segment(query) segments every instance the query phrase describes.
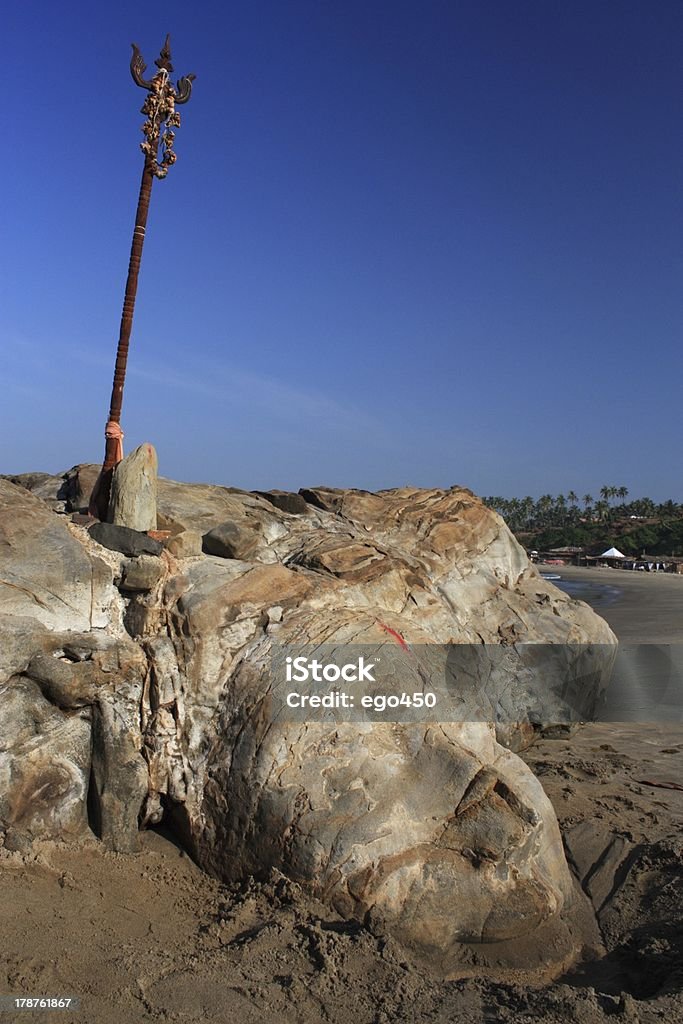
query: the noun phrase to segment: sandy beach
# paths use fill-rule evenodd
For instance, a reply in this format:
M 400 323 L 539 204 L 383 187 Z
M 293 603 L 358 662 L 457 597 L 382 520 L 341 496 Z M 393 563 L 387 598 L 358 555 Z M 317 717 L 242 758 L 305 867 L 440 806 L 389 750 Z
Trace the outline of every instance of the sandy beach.
M 545 988 L 520 972 L 499 982 L 471 977 L 445 982 L 387 936 L 340 919 L 327 907 L 276 873 L 268 880 L 231 888 L 203 874 L 171 839 L 151 830 L 144 834 L 141 854 L 109 854 L 94 840 L 80 848 L 44 842 L 25 854 L 0 851 L 1 948 L 0 953 L 0 992 L 62 994 L 80 998 L 80 1010 L 43 1016 L 67 1024 L 125 1024 L 141 1021 L 284 1024 L 392 1024 L 403 1021 L 436 1024 L 563 1024 L 572 1018 L 581 1024 L 653 1024 L 682 1019 L 683 892 L 680 871 L 683 793 L 668 787 L 681 777 L 683 730 L 674 726 L 586 725 L 569 740 L 542 739 L 524 755 L 554 804 L 571 864 L 594 908 L 604 947 Z
M 576 585 L 574 596 L 586 601 L 608 622 L 620 641 L 627 643 L 653 643 L 670 644 L 683 642 L 683 575 L 664 573 L 650 573 L 607 568 L 588 568 L 569 566 L 558 567 L 538 565 L 541 574 L 559 574 L 563 580 Z M 610 588 L 610 592 L 604 593 L 602 588 Z

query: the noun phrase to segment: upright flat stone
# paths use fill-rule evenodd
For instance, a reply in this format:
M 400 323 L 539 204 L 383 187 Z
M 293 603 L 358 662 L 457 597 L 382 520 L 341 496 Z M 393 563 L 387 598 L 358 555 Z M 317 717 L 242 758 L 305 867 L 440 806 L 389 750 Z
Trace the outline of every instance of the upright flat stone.
M 157 486 L 158 462 L 155 448 L 149 443 L 144 443 L 136 449 L 116 466 L 112 478 L 111 493 L 107 520 L 112 524 L 143 532 L 157 529 Z

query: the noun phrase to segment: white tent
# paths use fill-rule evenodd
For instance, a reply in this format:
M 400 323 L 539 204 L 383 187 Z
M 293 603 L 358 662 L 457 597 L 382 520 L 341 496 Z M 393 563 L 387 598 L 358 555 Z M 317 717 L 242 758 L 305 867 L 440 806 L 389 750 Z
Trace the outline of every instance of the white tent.
M 599 557 L 606 558 L 623 558 L 627 557 L 624 554 L 614 547 L 612 547 L 606 551 Z

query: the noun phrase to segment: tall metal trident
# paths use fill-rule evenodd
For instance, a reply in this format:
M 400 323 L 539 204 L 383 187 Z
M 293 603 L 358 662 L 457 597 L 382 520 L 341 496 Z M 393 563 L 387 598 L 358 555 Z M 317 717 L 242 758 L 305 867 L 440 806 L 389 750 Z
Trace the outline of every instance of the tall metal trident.
M 174 148 L 175 133 L 173 129 L 180 126 L 180 116 L 174 108 L 189 101 L 195 74 L 181 77 L 173 88 L 169 78 L 173 68 L 171 61 L 170 36 L 167 35 L 164 45 L 155 64 L 159 70 L 150 80 L 143 78 L 146 67 L 138 46 L 132 43 L 133 53 L 130 64 L 131 74 L 136 84 L 149 92 L 140 111 L 148 117 L 141 128 L 146 140 L 141 145 L 144 161 L 135 221 L 121 321 L 108 420 L 105 429 L 106 446 L 103 466 L 90 498 L 90 513 L 101 519 L 106 519 L 113 468 L 123 459 L 122 443 L 123 435 L 120 424 L 126 368 L 139 274 L 152 188 L 154 178 L 164 178 L 177 158 Z M 161 160 L 158 159 L 161 145 Z

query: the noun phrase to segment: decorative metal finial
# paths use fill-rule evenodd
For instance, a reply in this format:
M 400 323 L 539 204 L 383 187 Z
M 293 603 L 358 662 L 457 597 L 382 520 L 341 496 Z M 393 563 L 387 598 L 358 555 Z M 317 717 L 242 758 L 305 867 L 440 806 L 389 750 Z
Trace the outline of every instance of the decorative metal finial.
M 174 70 L 171 61 L 170 39 L 170 35 L 167 34 L 165 42 L 160 54 L 159 58 L 155 61 L 155 65 L 161 70 L 165 70 L 170 73 Z
M 177 157 L 173 149 L 175 133 L 172 129 L 180 126 L 180 116 L 175 110 L 176 105 L 184 104 L 189 100 L 195 75 L 191 74 L 183 77 L 177 81 L 175 88 L 171 85 L 169 77 L 174 68 L 171 62 L 170 35 L 167 35 L 164 45 L 155 63 L 159 70 L 151 79 L 144 79 L 146 65 L 137 44 L 132 44 L 133 53 L 130 66 L 132 76 L 136 84 L 150 93 L 140 111 L 148 116 L 142 128 L 146 141 L 140 144 L 153 174 L 159 178 L 164 178 Z M 162 148 L 162 160 L 157 159 L 159 144 Z

